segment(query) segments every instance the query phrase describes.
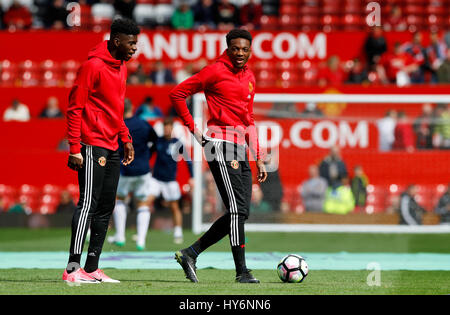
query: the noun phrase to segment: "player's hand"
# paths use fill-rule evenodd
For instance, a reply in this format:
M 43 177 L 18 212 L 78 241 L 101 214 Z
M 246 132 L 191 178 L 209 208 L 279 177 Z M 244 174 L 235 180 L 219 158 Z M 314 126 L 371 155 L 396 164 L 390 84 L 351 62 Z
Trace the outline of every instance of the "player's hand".
M 257 169 L 258 171 L 257 178 L 260 183 L 265 182 L 265 181 L 267 178 L 267 173 L 266 168 L 263 161 L 261 160 L 257 160 L 256 163 Z
M 198 143 L 203 147 L 204 147 L 206 143 L 206 139 L 204 137 L 202 133 L 199 129 L 196 128 L 194 131 L 194 136 Z
M 134 155 L 135 155 L 133 144 L 129 142 L 124 144 L 124 159 L 122 160 L 122 164 L 125 166 L 129 165 L 134 159 Z
M 76 153 L 78 154 L 70 154 L 68 160 L 68 167 L 72 169 L 73 170 L 77 171 L 83 167 L 83 163 L 84 161 L 83 157 L 81 153 Z

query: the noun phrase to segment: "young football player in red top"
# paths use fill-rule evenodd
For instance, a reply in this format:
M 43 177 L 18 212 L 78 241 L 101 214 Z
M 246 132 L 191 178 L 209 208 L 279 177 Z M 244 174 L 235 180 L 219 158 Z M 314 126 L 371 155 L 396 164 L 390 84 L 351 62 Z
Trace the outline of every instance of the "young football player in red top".
M 189 247 L 176 252 L 175 258 L 182 267 L 187 278 L 193 282 L 198 282 L 195 263 L 198 255 L 228 234 L 236 269 L 236 281 L 242 283 L 260 283 L 247 268 L 245 258 L 245 243 L 244 224 L 249 215 L 252 187 L 252 176 L 247 153 L 247 144 L 251 154 L 255 158 L 258 172 L 257 177 L 260 183 L 267 179 L 267 173 L 261 157 L 253 115 L 253 101 L 255 93 L 255 77 L 247 65 L 251 52 L 252 35 L 246 30 L 235 29 L 226 34 L 227 48 L 215 63 L 205 67 L 199 72 L 181 83 L 172 90 L 170 94 L 171 101 L 179 115 L 189 129 L 204 148 L 206 158 L 218 188 L 227 210 L 226 214 L 219 218 L 201 238 Z M 209 111 L 208 128 L 205 135 L 195 126 L 194 121 L 186 105 L 186 98 L 201 91 L 205 93 Z
M 120 158 L 118 150 L 118 138 L 124 143 L 124 165 L 130 164 L 134 158 L 134 151 L 130 134 L 123 120 L 124 104 L 127 74 L 125 62 L 129 60 L 137 49 L 137 36 L 140 31 L 135 22 L 127 19 L 115 19 L 111 26 L 110 39 L 99 44 L 90 51 L 87 61 L 83 63 L 78 72 L 75 83 L 70 93 L 67 113 L 68 137 L 70 152 L 67 166 L 78 172 L 80 198 L 72 220 L 72 232 L 68 265 L 63 274 L 63 281 L 76 283 L 120 282 L 105 275 L 97 266 L 107 231 L 110 218 L 115 205 L 116 193 L 120 171 Z M 87 257 L 84 269 L 79 266 L 88 227 L 91 233 Z

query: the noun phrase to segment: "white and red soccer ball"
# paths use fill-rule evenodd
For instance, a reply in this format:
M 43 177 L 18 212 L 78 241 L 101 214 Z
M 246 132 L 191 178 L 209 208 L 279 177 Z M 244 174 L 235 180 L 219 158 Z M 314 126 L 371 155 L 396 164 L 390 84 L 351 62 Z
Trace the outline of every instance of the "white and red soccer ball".
M 277 272 L 279 277 L 283 282 L 294 283 L 301 283 L 308 274 L 308 266 L 304 258 L 301 256 L 293 254 L 289 254 L 283 258 L 280 262 L 277 267 Z

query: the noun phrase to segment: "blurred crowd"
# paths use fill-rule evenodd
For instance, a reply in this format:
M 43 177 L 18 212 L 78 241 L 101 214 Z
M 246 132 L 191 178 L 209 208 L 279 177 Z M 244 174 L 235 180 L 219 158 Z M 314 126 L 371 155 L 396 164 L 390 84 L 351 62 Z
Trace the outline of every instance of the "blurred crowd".
M 177 1 L 165 0 L 156 1 L 148 0 L 77 0 L 73 1 L 57 0 L 4 0 L 0 6 L 0 28 L 11 30 L 30 29 L 51 29 L 60 30 L 75 26 L 79 26 L 83 29 L 102 30 L 117 16 L 133 19 L 142 27 L 166 27 L 174 29 L 211 29 L 228 30 L 240 26 L 244 26 L 251 30 L 260 28 L 263 11 L 263 5 L 252 0 L 247 1 L 242 5 L 236 5 L 237 1 L 221 0 L 181 0 Z M 80 16 L 78 21 L 80 25 L 76 25 L 74 18 L 70 13 L 75 11 L 67 5 L 74 2 L 78 3 Z M 274 1 L 269 5 L 273 6 L 278 1 Z M 153 11 L 151 5 L 157 5 Z

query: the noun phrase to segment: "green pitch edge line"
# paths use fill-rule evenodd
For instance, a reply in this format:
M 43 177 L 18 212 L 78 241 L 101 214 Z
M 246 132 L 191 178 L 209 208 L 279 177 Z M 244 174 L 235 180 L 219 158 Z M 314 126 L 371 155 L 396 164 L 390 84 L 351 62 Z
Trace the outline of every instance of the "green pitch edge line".
M 305 258 L 311 270 L 359 270 L 374 269 L 374 265 L 382 270 L 450 270 L 450 254 L 418 253 L 409 254 L 397 253 L 353 253 L 342 252 L 338 253 L 297 253 Z M 180 269 L 179 265 L 174 261 L 174 252 L 107 252 L 102 254 L 99 268 L 138 269 Z M 68 253 L 64 252 L 0 252 L 0 269 L 19 268 L 39 268 L 44 269 L 63 268 L 67 265 Z M 279 252 L 250 252 L 246 254 L 247 266 L 252 269 L 275 269 L 281 258 L 288 254 Z M 225 252 L 204 252 L 198 259 L 197 264 L 198 268 L 234 269 L 234 263 L 231 253 Z M 83 256 L 82 262 L 86 261 Z

